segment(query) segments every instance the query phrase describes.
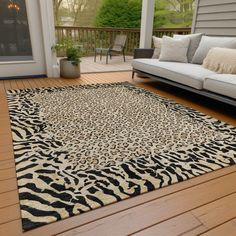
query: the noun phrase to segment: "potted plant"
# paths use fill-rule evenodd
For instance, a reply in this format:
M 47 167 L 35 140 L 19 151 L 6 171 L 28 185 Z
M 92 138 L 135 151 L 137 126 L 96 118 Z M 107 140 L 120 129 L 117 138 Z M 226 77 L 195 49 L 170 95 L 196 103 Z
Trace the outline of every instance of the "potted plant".
M 66 39 L 65 39 L 59 43 L 58 43 L 52 48 L 58 53 L 64 52 L 66 56 L 66 57 L 61 59 L 60 62 L 60 76 L 63 78 L 79 78 L 80 76 L 80 66 L 81 58 L 83 53 L 82 48 L 82 46 L 72 40 L 73 39 L 68 38 Z

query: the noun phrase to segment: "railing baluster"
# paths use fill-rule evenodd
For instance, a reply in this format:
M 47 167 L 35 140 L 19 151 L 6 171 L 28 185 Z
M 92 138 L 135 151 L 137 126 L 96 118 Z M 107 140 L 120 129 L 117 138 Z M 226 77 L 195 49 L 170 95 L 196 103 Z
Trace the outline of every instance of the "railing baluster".
M 67 37 L 72 37 L 75 41 L 79 41 L 83 46 L 85 50 L 88 54 L 92 53 L 95 47 L 106 47 L 110 46 L 110 44 L 114 42 L 115 36 L 122 33 L 127 35 L 126 52 L 128 54 L 132 54 L 135 47 L 139 47 L 140 32 L 140 28 L 108 28 L 86 27 L 79 27 L 59 26 L 54 27 L 56 31 L 55 33 L 57 42 L 61 41 Z M 156 35 L 157 37 L 161 37 L 164 35 L 173 36 L 173 34 L 189 34 L 192 30 L 189 28 L 160 28 L 153 30 L 153 35 Z

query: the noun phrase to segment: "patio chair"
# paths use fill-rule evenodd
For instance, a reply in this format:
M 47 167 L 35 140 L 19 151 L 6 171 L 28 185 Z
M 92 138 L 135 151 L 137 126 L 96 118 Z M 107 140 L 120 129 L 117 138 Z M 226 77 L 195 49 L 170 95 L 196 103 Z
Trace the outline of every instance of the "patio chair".
M 95 55 L 94 60 L 96 63 L 96 57 L 99 52 L 100 56 L 100 61 L 102 58 L 102 54 L 105 53 L 106 53 L 106 64 L 108 64 L 108 58 L 109 56 L 111 60 L 112 58 L 112 53 L 116 53 L 121 54 L 123 55 L 124 63 L 125 61 L 125 47 L 127 36 L 125 35 L 117 35 L 114 42 L 112 46 L 108 48 L 95 48 Z

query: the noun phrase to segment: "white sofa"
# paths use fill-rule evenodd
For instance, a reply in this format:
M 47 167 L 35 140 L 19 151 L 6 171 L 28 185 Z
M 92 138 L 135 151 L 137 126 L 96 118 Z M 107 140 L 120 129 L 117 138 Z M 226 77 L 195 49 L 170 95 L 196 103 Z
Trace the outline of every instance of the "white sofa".
M 197 64 L 160 61 L 157 59 L 151 59 L 153 51 L 152 49 L 135 49 L 134 58 L 135 58 L 132 63 L 133 71 L 133 77 L 135 72 L 148 77 L 154 78 L 162 82 L 195 92 L 202 95 L 236 106 L 236 75 L 222 74 L 218 74 L 212 71 L 208 70 Z

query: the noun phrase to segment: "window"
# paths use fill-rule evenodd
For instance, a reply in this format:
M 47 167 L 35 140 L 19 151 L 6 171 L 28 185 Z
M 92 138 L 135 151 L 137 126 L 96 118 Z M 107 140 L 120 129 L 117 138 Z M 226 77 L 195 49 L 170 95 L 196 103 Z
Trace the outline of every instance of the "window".
M 1 0 L 0 3 L 0 61 L 17 61 L 32 60 L 33 58 L 32 54 L 32 50 L 30 38 L 29 28 L 27 16 L 26 5 L 25 0 Z

